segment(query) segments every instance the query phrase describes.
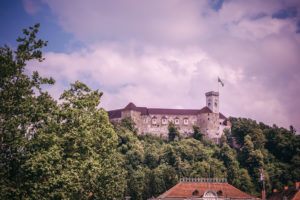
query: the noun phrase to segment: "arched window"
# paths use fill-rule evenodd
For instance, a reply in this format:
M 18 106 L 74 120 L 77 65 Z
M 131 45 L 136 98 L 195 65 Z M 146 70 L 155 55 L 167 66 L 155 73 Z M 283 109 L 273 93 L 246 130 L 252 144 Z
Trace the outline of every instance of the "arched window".
M 152 124 L 156 124 L 157 122 L 157 118 L 154 116 L 152 119 Z
M 204 192 L 203 197 L 205 200 L 206 198 L 213 199 L 214 197 L 218 197 L 217 196 L 216 192 L 215 192 L 211 190 L 208 190 Z
M 194 196 L 198 196 L 199 195 L 199 191 L 197 189 L 193 191 L 192 194 Z
M 175 118 L 175 124 L 179 124 L 179 118 Z
M 167 118 L 166 117 L 162 117 L 162 124 L 165 124 L 163 125 L 167 124 Z
M 188 125 L 188 118 L 184 118 L 184 125 Z

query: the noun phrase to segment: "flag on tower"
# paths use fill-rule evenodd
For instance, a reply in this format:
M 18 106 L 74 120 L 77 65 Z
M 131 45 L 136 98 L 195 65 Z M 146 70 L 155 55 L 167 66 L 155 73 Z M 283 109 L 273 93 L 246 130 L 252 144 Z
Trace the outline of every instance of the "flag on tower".
M 222 86 L 223 88 L 224 86 L 224 84 L 222 80 L 218 77 L 218 81 Z

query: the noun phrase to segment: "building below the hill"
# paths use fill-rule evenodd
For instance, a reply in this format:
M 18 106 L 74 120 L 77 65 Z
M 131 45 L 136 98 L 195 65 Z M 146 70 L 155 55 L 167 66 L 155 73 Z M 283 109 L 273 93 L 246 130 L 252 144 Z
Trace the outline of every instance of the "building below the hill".
M 214 200 L 252 200 L 256 199 L 256 198 L 242 191 L 227 183 L 227 180 L 224 178 L 181 178 L 179 183 L 162 194 L 156 198 L 153 199 L 158 200 Z
M 125 108 L 121 109 L 113 110 L 107 112 L 111 121 L 117 123 L 122 119 L 130 116 L 135 123 L 138 130 L 138 134 L 150 134 L 164 138 L 168 140 L 168 126 L 169 122 L 174 123 L 177 127 L 181 135 L 185 137 L 191 137 L 193 134 L 193 125 L 199 125 L 202 132 L 203 132 L 207 135 L 205 136 L 218 144 L 225 128 L 231 129 L 231 125 L 229 121 L 223 114 L 219 112 L 219 92 L 210 91 L 206 93 L 206 106 L 201 109 L 176 109 L 156 108 L 138 107 L 132 103 L 129 103 Z
M 271 200 L 300 200 L 300 182 L 295 182 L 295 185 L 292 187 L 284 186 L 283 190 L 282 191 L 278 191 L 275 189 L 273 189 L 273 193 L 266 199 Z

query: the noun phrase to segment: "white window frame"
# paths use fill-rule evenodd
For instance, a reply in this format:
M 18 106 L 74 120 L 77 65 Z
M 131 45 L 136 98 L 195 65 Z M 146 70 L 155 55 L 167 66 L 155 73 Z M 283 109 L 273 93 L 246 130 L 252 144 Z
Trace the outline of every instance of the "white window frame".
M 190 121 L 188 119 L 184 119 L 184 125 L 188 125 L 188 121 Z
M 179 124 L 179 119 L 177 117 L 175 120 L 175 124 Z
M 152 119 L 152 124 L 157 124 L 157 119 L 158 118 L 154 117 Z

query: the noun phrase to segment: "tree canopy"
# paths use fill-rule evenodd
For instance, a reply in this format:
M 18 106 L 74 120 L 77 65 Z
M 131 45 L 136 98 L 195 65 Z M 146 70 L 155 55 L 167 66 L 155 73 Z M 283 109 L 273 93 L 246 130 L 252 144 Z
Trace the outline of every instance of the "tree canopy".
M 41 84 L 53 84 L 55 80 L 40 77 L 37 72 L 33 72 L 31 77 L 25 73 L 26 62 L 35 59 L 43 61 L 41 48 L 48 43 L 35 39 L 38 32 L 39 24 L 23 30 L 24 37 L 16 40 L 20 43 L 16 51 L 12 51 L 8 46 L 0 47 L 0 69 L 1 73 L 0 92 L 0 125 L 1 137 L 0 152 L 1 156 L 0 167 L 1 199 L 112 199 L 123 195 L 124 176 L 119 159 L 120 155 L 116 150 L 118 138 L 109 120 L 105 110 L 98 107 L 102 93 L 97 91 L 92 91 L 84 84 L 78 81 L 71 85 L 71 89 L 63 93 L 60 98 L 63 103 L 59 104 L 46 92 L 42 91 Z

